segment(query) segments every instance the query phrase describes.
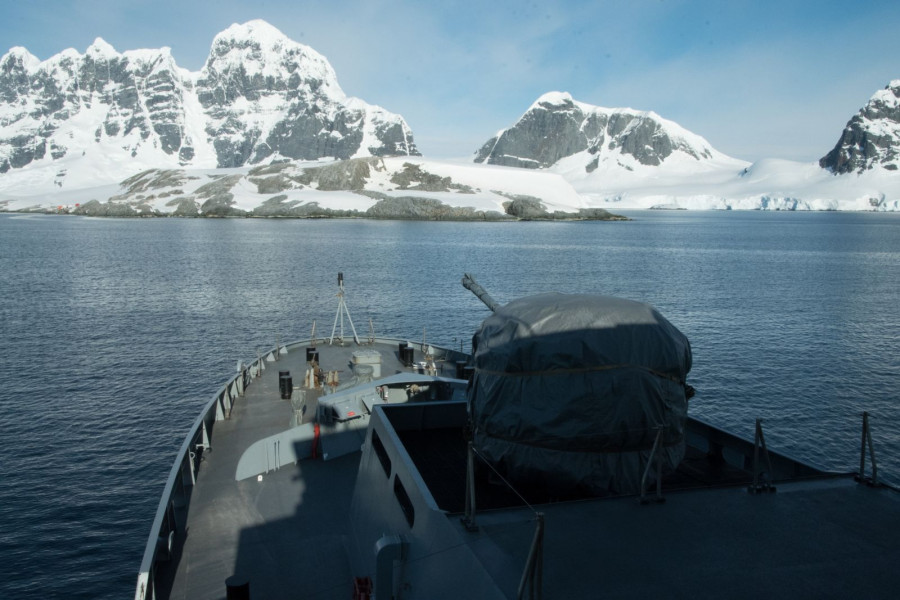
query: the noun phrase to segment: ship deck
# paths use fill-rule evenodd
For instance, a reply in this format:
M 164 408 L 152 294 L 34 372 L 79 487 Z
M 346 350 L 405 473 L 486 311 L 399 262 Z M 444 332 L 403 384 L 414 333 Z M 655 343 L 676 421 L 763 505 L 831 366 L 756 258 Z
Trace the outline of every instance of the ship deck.
M 857 484 L 850 475 L 827 475 L 802 467 L 795 479 L 777 482 L 776 493 L 748 494 L 749 472 L 712 463 L 707 452 L 691 449 L 679 472 L 665 480 L 665 503 L 639 504 L 634 497 L 580 499 L 549 503 L 534 497 L 533 509 L 503 493 L 494 498 L 479 496 L 478 531 L 467 531 L 460 522 L 465 482 L 463 438 L 458 428 L 437 429 L 399 432 L 400 440 L 460 540 L 487 570 L 501 596 L 515 597 L 534 533 L 534 510 L 544 514 L 543 589 L 546 598 L 645 598 L 806 598 L 889 597 L 897 588 L 896 564 L 900 564 L 900 495 L 893 490 Z M 327 461 L 307 459 L 256 478 L 235 481 L 237 461 L 253 442 L 291 427 L 292 405 L 280 397 L 278 371 L 289 370 L 296 386 L 306 366 L 304 352 L 293 351 L 268 366 L 236 402 L 229 419 L 216 422 L 209 451 L 204 452 L 188 505 L 175 509 L 178 533 L 170 560 L 157 565 L 155 597 L 196 600 L 225 598 L 228 577 L 246 578 L 252 598 L 352 598 L 354 575 L 349 558 L 350 530 L 348 516 L 360 462 L 360 452 Z M 322 367 L 349 373 L 350 357 L 360 347 L 318 345 Z M 382 355 L 382 375 L 409 370 L 400 362 L 396 345 L 377 345 Z M 479 597 L 461 581 L 459 589 L 447 590 L 446 598 Z M 456 365 L 444 364 L 448 376 Z
M 779 483 L 776 493 L 750 495 L 742 486 L 667 492 L 665 503 L 643 505 L 630 498 L 535 506 L 544 515 L 543 576 L 545 598 L 646 598 L 698 599 L 705 598 L 807 598 L 811 599 L 890 598 L 898 591 L 897 565 L 900 560 L 900 495 L 891 490 L 870 488 L 857 483 L 849 477 Z M 535 530 L 535 515 L 530 509 L 522 508 L 510 511 L 490 511 L 477 515 L 478 532 L 466 532 L 457 518 L 452 520 L 460 535 L 488 568 L 506 597 L 515 597 Z
M 289 598 L 346 599 L 352 594 L 352 582 L 345 545 L 348 532 L 346 520 L 358 467 L 360 452 L 326 461 L 309 459 L 262 475 L 258 478 L 235 481 L 236 466 L 243 452 L 256 441 L 290 428 L 293 411 L 290 401 L 280 398 L 279 371 L 290 371 L 295 389 L 300 384 L 307 365 L 302 347 L 267 363 L 267 369 L 246 388 L 244 396 L 236 399 L 230 418 L 216 422 L 209 451 L 204 452 L 188 506 L 175 510 L 179 530 L 187 534 L 177 536 L 170 560 L 158 567 L 155 592 L 157 597 L 184 600 L 222 599 L 226 594 L 226 579 L 235 576 L 247 578 L 253 598 Z M 401 364 L 397 344 L 356 345 L 352 340 L 341 345 L 316 344 L 323 370 L 337 370 L 342 380 L 350 378 L 353 351 L 376 348 L 382 355 L 381 375 L 414 371 Z M 439 374 L 455 370 L 455 365 L 438 362 Z
M 519 487 L 514 494 L 489 474 L 476 475 L 476 531 L 472 531 L 462 523 L 465 493 L 465 444 L 458 428 L 416 428 L 402 415 L 404 407 L 384 407 L 384 412 L 438 506 L 444 510 L 461 543 L 465 544 L 491 577 L 502 597 L 516 598 L 536 529 L 537 513 L 543 514 L 542 576 L 545 598 L 607 598 L 887 598 L 895 596 L 898 584 L 896 566 L 900 560 L 900 496 L 895 489 L 858 482 L 854 474 L 828 473 L 772 452 L 773 469 L 782 474 L 771 491 L 750 494 L 752 471 L 717 461 L 691 445 L 678 471 L 663 479 L 663 502 L 640 502 L 637 496 L 574 499 L 550 503 L 537 492 Z M 705 436 L 747 456 L 753 445 L 692 420 L 689 437 Z M 479 592 L 462 590 L 461 597 L 479 597 Z

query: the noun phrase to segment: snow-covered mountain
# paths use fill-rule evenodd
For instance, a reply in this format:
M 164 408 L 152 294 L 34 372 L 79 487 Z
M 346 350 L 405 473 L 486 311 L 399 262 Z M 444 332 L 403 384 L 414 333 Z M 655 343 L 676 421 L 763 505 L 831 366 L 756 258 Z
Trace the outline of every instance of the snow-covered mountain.
M 652 112 L 642 112 L 624 108 L 604 108 L 576 101 L 566 92 L 550 92 L 537 99 L 512 127 L 503 130 L 486 142 L 476 154 L 474 162 L 531 168 L 547 168 L 566 158 L 570 164 L 581 164 L 585 172 L 591 172 L 602 166 L 612 166 L 628 169 L 641 165 L 655 167 L 680 158 L 689 158 L 699 162 L 727 158 L 716 150 L 703 138 Z
M 703 138 L 652 112 L 602 108 L 576 101 L 568 93 L 552 92 L 541 96 L 512 127 L 499 132 L 476 153 L 474 165 L 407 158 L 418 153 L 403 118 L 344 95 L 328 62 L 312 49 L 292 41 L 263 21 L 232 26 L 215 38 L 209 58 L 200 72 L 192 73 L 178 67 L 167 48 L 119 53 L 99 38 L 83 55 L 70 49 L 42 62 L 21 48 L 13 48 L 0 61 L 0 211 L 75 212 L 79 214 L 140 215 L 367 216 L 405 218 L 597 218 L 599 211 L 656 208 L 687 209 L 842 210 L 900 211 L 900 80 L 892 82 L 850 120 L 836 148 L 819 162 L 804 163 L 774 159 L 746 162 L 718 152 Z
M 837 174 L 858 173 L 878 167 L 895 172 L 900 164 L 900 80 L 892 80 L 889 85 L 874 94 L 869 101 L 847 124 L 836 146 L 819 161 L 819 165 Z
M 832 154 L 845 157 L 838 163 L 821 164 L 769 159 L 751 163 L 727 156 L 713 148 L 705 139 L 651 112 L 602 108 L 575 101 L 568 93 L 552 92 L 541 96 L 512 127 L 501 131 L 476 153 L 474 161 L 546 170 L 560 175 L 587 199 L 588 206 L 610 210 L 658 208 L 708 210 L 715 209 L 812 210 L 900 210 L 900 172 L 896 171 L 900 146 L 900 80 L 881 91 L 850 121 L 841 142 Z
M 263 20 L 232 26 L 215 37 L 208 60 L 200 72 L 192 73 L 178 67 L 168 48 L 119 52 L 99 38 L 82 54 L 70 49 L 42 62 L 19 46 L 0 58 L 0 177 L 7 177 L 19 170 L 36 171 L 18 181 L 36 184 L 52 182 L 64 189 L 90 182 L 118 181 L 144 168 L 186 167 L 205 168 L 228 167 L 266 163 L 279 158 L 310 160 L 326 157 L 341 159 L 359 156 L 418 155 L 411 132 L 402 117 L 344 94 L 328 61 L 312 49 L 291 40 Z

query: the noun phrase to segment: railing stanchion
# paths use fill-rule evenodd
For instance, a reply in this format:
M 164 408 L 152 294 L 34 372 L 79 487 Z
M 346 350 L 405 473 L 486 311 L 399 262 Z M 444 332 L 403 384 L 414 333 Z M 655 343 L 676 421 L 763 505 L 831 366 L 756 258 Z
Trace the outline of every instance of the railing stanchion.
M 641 481 L 639 502 L 644 505 L 650 501 L 660 503 L 666 501 L 662 494 L 662 471 L 663 467 L 662 444 L 662 435 L 665 428 L 661 425 L 657 427 L 657 432 Z M 647 481 L 649 473 L 654 461 L 655 457 L 657 464 L 657 472 L 656 474 L 657 486 L 656 498 L 648 498 L 646 494 L 647 488 Z
M 761 424 L 761 419 L 756 419 L 754 448 L 753 469 L 753 479 L 752 484 L 748 487 L 748 491 L 753 494 L 764 492 L 775 492 L 776 488 L 772 483 L 773 472 L 772 465 L 765 441 Z M 765 481 L 760 482 L 760 470 L 759 459 L 761 449 L 768 468 L 765 474 Z
M 863 412 L 862 434 L 860 456 L 860 465 L 859 472 L 856 478 L 859 482 L 866 483 L 873 486 L 877 485 L 877 466 L 870 426 L 869 425 L 868 412 Z M 872 469 L 872 473 L 871 477 L 865 476 L 866 452 L 868 446 L 868 453 L 871 457 Z
M 475 498 L 474 448 L 472 440 L 469 440 L 467 448 L 467 462 L 466 485 L 465 512 L 462 522 L 468 531 L 476 531 L 478 527 L 475 520 L 476 507 Z

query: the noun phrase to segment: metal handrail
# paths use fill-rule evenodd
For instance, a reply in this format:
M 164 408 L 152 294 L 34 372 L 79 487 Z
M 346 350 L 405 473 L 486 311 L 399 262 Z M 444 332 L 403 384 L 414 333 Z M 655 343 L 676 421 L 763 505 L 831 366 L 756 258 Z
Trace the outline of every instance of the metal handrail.
M 238 388 L 239 396 L 243 396 L 243 391 L 252 381 L 252 372 L 260 375 L 269 356 L 278 354 L 283 350 L 311 344 L 308 339 L 289 343 L 258 355 L 256 360 L 222 385 L 206 404 L 186 435 L 167 479 L 148 538 L 138 575 L 134 600 L 145 600 L 153 598 L 154 577 L 160 546 L 159 540 L 164 529 L 164 523 L 168 525 L 168 514 L 179 490 L 177 486 L 186 464 L 192 471 L 199 468 L 199 464 L 191 465 L 191 453 L 200 445 L 209 450 L 212 436 L 213 423 L 217 420 L 227 419 L 230 415 L 231 404 L 225 411 L 224 398 L 230 397 L 231 389 L 239 379 L 243 378 Z M 375 338 L 373 342 L 389 344 L 403 341 L 398 338 Z M 416 347 L 424 353 L 425 348 L 417 342 L 409 342 L 409 346 Z M 456 351 L 439 348 L 449 354 Z M 168 532 L 165 532 L 165 538 L 168 543 Z
M 662 437 L 664 430 L 664 425 L 657 425 L 657 433 L 650 454 L 647 460 L 647 464 L 641 479 L 639 503 L 645 504 L 651 501 L 659 503 L 666 501 L 662 494 L 662 474 L 663 470 Z M 647 485 L 647 481 L 654 458 L 657 458 L 656 479 L 656 495 L 653 499 L 646 497 Z
M 159 541 L 163 532 L 163 523 L 168 524 L 168 513 L 175 499 L 179 479 L 183 477 L 184 464 L 187 462 L 192 471 L 198 467 L 193 462 L 191 455 L 198 445 L 209 447 L 211 425 L 216 419 L 216 412 L 229 389 L 239 378 L 243 378 L 243 389 L 248 383 L 249 370 L 245 369 L 229 380 L 217 391 L 207 403 L 185 437 L 168 476 L 147 541 L 139 572 L 135 595 L 135 600 L 143 600 L 153 597 L 153 576 L 160 546 Z M 165 537 L 168 541 L 168 532 Z M 174 527 L 169 525 L 170 530 Z
M 536 527 L 526 564 L 518 589 L 517 600 L 541 600 L 543 596 L 543 550 L 544 528 L 544 513 L 538 512 L 536 516 Z
M 749 493 L 775 492 L 777 488 L 772 484 L 773 470 L 771 461 L 765 441 L 762 426 L 762 420 L 757 417 L 755 425 L 754 454 L 753 459 L 753 479 L 752 483 L 748 488 Z M 759 456 L 761 449 L 766 462 L 767 468 L 765 481 L 760 484 L 760 474 Z
M 868 412 L 863 412 L 862 435 L 860 455 L 860 465 L 859 472 L 857 477 L 858 481 L 868 483 L 874 486 L 878 484 L 877 477 L 877 466 L 869 421 L 869 416 Z M 867 445 L 871 459 L 872 467 L 872 473 L 871 478 L 865 476 L 866 452 Z

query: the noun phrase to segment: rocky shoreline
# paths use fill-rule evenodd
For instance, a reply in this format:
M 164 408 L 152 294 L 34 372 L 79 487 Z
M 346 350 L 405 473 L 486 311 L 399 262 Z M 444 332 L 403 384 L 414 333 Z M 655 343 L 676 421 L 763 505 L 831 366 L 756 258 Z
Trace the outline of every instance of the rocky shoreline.
M 583 209 L 576 213 L 559 211 L 549 212 L 543 209 L 536 199 L 517 199 L 506 204 L 506 213 L 476 210 L 470 207 L 452 207 L 433 199 L 413 196 L 384 197 L 366 211 L 323 208 L 314 202 L 295 206 L 296 202 L 285 202 L 287 196 L 282 195 L 271 198 L 252 211 L 244 211 L 231 207 L 214 204 L 198 212 L 192 203 L 178 206 L 175 211 L 166 213 L 152 210 L 137 210 L 129 204 L 92 200 L 71 210 L 40 207 L 11 211 L 0 208 L 0 213 L 19 214 L 44 214 L 120 218 L 263 218 L 328 219 L 348 218 L 387 220 L 499 222 L 504 221 L 625 221 L 631 219 L 600 209 Z M 378 192 L 368 192 L 374 196 Z
M 0 201 L 0 212 L 21 212 L 77 215 L 95 217 L 305 218 L 358 218 L 392 220 L 454 221 L 581 220 L 628 220 L 600 208 L 580 209 L 574 212 L 559 210 L 559 205 L 536 196 L 505 190 L 501 182 L 489 178 L 490 190 L 431 172 L 423 164 L 403 161 L 388 162 L 382 157 L 368 157 L 315 165 L 281 161 L 243 171 L 194 172 L 178 169 L 148 169 L 120 182 L 118 193 L 104 200 L 91 199 L 75 205 L 35 205 L 10 207 L 9 202 Z M 341 203 L 331 201 L 331 193 L 343 194 Z M 541 192 L 556 197 L 557 189 L 552 187 Z

